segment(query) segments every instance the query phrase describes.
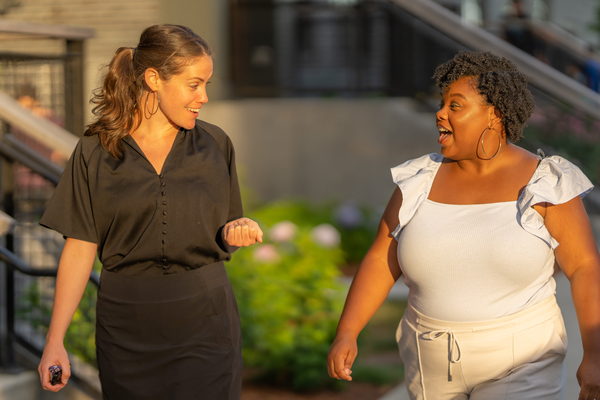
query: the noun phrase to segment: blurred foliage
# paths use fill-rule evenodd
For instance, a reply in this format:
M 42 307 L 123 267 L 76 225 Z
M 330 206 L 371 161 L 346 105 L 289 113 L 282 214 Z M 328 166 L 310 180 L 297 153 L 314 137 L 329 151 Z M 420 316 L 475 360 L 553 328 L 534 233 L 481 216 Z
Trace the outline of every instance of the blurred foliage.
M 536 110 L 524 131 L 524 138 L 518 144 L 535 153 L 538 148 L 544 150 L 546 156 L 559 155 L 564 157 L 578 166 L 592 182 L 596 183 L 600 182 L 600 121 L 593 121 L 584 115 L 564 106 L 539 106 Z
M 381 214 L 374 210 L 349 202 L 345 204 L 340 204 L 332 202 L 317 205 L 301 200 L 291 200 L 275 202 L 251 212 L 250 218 L 254 217 L 267 226 L 271 226 L 277 222 L 287 220 L 301 227 L 312 227 L 322 223 L 328 223 L 337 228 L 341 235 L 341 244 L 344 258 L 340 264 L 359 264 L 369 248 L 375 237 Z
M 77 356 L 86 362 L 96 367 L 95 326 L 97 289 L 94 284 L 88 283 L 85 289 L 80 303 L 74 314 L 72 321 L 65 335 L 65 347 L 69 353 Z M 19 298 L 17 303 L 16 318 L 29 324 L 33 330 L 45 337 L 49 327 L 52 311 L 52 303 L 53 291 L 40 286 L 41 281 L 36 279 L 28 285 Z M 93 269 L 99 273 L 102 265 L 97 259 Z
M 360 334 L 358 340 L 359 353 L 352 368 L 353 382 L 363 382 L 378 385 L 387 385 L 399 383 L 404 376 L 404 368 L 399 355 L 395 336 L 398 325 L 406 307 L 406 300 L 400 301 L 388 301 L 380 307 Z
M 306 390 L 335 385 L 326 372 L 325 359 L 334 336 L 343 302 L 343 291 L 335 279 L 340 275 L 338 266 L 344 259 L 332 227 L 327 228 L 328 234 L 319 239 L 315 233 L 321 228 L 326 213 L 308 212 L 307 206 L 296 203 L 281 203 L 256 210 L 247 216 L 260 223 L 265 233 L 263 244 L 239 250 L 227 265 L 228 273 L 237 297 L 242 325 L 243 352 L 245 365 L 258 371 L 259 379 L 271 383 L 290 387 L 295 390 Z M 281 232 L 277 233 L 275 225 L 285 219 L 302 221 L 302 225 L 287 223 L 278 226 Z

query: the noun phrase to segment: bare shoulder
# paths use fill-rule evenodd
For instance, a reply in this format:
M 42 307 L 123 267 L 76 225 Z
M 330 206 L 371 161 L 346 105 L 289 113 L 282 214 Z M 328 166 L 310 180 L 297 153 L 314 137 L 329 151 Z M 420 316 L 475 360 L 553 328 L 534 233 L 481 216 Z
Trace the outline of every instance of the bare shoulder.
M 511 159 L 509 164 L 510 168 L 514 170 L 517 175 L 521 175 L 530 178 L 535 171 L 540 160 L 538 156 L 523 148 L 512 144 Z

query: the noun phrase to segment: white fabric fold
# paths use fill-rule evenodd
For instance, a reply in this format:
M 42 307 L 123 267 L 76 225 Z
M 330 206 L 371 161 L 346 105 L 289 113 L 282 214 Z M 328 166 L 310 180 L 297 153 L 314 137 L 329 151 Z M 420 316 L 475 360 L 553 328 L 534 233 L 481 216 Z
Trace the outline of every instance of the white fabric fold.
M 550 234 L 544 224 L 544 218 L 532 207 L 537 204 L 546 202 L 555 205 L 564 203 L 578 196 L 583 197 L 593 189 L 593 185 L 577 166 L 559 156 L 552 156 L 541 159 L 539 165 L 517 201 L 518 214 L 517 218 L 520 225 L 524 230 L 541 239 L 554 250 L 559 244 Z M 407 161 L 391 169 L 393 181 L 400 188 L 403 198 L 399 213 L 399 223 L 392 235 L 397 239 L 404 226 L 411 220 L 419 206 L 428 196 L 434 179 L 443 159 L 442 154 L 432 153 L 415 159 Z
M 403 199 L 399 212 L 399 219 L 400 223 L 394 231 L 393 236 L 397 239 L 402 229 L 412 218 L 420 205 L 428 196 L 435 176 L 443 159 L 442 154 L 433 153 L 408 161 L 391 169 L 393 181 L 397 184 L 402 193 Z
M 583 197 L 593 189 L 593 185 L 577 166 L 559 156 L 551 156 L 542 159 L 533 175 L 517 201 L 518 213 L 518 221 L 523 229 L 542 240 L 554 250 L 559 244 L 550 234 L 545 226 L 543 217 L 533 208 L 534 205 L 547 202 L 554 205 L 563 204 L 578 196 Z

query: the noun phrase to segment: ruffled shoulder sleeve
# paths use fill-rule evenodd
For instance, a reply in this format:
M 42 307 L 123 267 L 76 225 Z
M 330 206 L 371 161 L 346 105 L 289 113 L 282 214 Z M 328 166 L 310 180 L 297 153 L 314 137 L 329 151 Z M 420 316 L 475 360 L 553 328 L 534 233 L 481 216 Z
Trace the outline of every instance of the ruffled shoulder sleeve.
M 559 244 L 550 234 L 545 226 L 543 217 L 533 209 L 534 205 L 547 202 L 555 205 L 565 203 L 577 196 L 583 197 L 592 190 L 593 185 L 587 177 L 583 174 L 579 168 L 560 156 L 553 156 L 542 159 L 532 177 L 517 202 L 518 210 L 518 220 L 522 228 L 528 232 L 540 238 L 554 250 Z
M 399 212 L 399 224 L 392 235 L 397 239 L 403 227 L 411 220 L 420 204 L 428 197 L 434 178 L 443 158 L 442 154 L 432 153 L 406 162 L 391 169 L 392 176 L 394 183 L 398 186 L 402 193 L 403 200 Z

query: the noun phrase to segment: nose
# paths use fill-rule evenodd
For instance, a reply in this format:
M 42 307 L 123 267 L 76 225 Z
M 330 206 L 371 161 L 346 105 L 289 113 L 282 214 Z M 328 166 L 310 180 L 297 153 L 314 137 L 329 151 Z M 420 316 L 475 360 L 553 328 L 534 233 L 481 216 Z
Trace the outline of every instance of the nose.
M 436 122 L 437 122 L 448 119 L 447 118 L 447 114 L 446 107 L 442 107 L 436 114 Z
M 203 88 L 203 89 L 199 91 L 196 100 L 197 102 L 203 105 L 207 103 L 208 101 L 208 97 L 207 93 L 206 88 Z

